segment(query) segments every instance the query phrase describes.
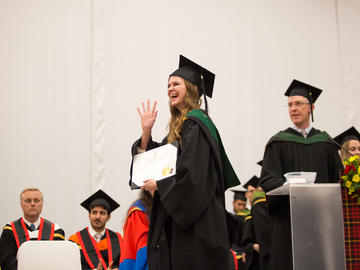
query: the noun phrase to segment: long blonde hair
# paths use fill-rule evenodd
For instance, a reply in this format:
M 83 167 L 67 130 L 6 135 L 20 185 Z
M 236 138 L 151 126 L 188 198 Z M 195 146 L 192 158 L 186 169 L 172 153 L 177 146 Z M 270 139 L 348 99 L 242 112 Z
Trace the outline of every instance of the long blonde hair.
M 201 105 L 202 101 L 201 101 L 197 86 L 184 79 L 186 89 L 184 110 L 179 110 L 175 107 L 170 105 L 170 110 L 171 116 L 168 125 L 169 132 L 168 137 L 168 144 L 179 140 L 181 146 L 182 142 L 180 135 L 184 121 L 186 120 L 186 114 L 190 111 L 194 109 L 199 109 Z
M 351 155 L 346 152 L 342 149 L 340 150 L 341 160 L 343 161 L 349 158 Z M 348 151 L 349 149 L 349 141 L 347 141 L 342 145 L 345 150 Z

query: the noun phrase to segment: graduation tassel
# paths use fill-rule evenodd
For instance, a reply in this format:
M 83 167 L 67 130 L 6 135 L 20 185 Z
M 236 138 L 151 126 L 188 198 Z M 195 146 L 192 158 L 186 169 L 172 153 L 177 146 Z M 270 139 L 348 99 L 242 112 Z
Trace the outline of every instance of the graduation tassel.
M 208 113 L 208 105 L 206 95 L 205 86 L 203 76 L 201 73 L 201 86 L 202 90 L 201 90 L 204 97 L 205 109 L 206 113 Z
M 208 113 L 208 105 L 206 95 L 204 95 L 205 111 Z

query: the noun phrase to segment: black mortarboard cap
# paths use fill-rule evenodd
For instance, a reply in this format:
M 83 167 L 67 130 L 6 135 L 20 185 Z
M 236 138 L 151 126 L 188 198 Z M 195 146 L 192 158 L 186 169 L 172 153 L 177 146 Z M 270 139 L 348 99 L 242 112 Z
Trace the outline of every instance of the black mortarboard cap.
M 246 201 L 246 199 L 245 195 L 246 191 L 235 190 L 231 190 L 233 193 L 234 191 L 234 199 L 233 199 L 234 201 L 239 200 Z
M 302 96 L 308 99 L 310 104 L 314 104 L 320 95 L 322 91 L 321 89 L 315 87 L 310 85 L 294 79 L 290 85 L 285 93 L 285 96 Z M 313 122 L 313 115 L 312 106 L 310 106 L 311 110 L 311 114 L 312 120 Z
M 93 207 L 98 206 L 100 206 L 104 208 L 110 213 L 119 207 L 120 205 L 107 194 L 103 191 L 100 189 L 80 204 L 82 206 L 87 210 L 90 211 Z
M 180 54 L 179 68 L 168 76 L 178 76 L 182 78 L 187 80 L 197 86 L 199 87 L 200 95 L 204 93 L 207 96 L 211 98 L 212 96 L 215 77 L 215 74 L 202 67 L 194 62 L 187 58 Z
M 355 127 L 351 127 L 334 138 L 335 141 L 342 146 L 344 143 L 350 140 L 356 140 L 360 141 L 360 134 L 356 129 Z
M 255 175 L 242 186 L 247 189 L 248 186 L 250 185 L 254 187 L 257 187 L 258 186 L 259 178 Z

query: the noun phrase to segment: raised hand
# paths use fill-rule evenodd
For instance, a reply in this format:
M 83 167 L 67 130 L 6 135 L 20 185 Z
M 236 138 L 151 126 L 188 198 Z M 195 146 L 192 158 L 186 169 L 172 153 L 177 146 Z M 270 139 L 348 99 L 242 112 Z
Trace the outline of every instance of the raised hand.
M 157 116 L 157 112 L 158 112 L 156 109 L 157 102 L 155 101 L 151 109 L 150 108 L 150 100 L 148 99 L 145 106 L 144 102 L 142 102 L 142 112 L 138 106 L 137 108 L 141 121 L 141 125 L 144 133 L 145 132 L 151 132 L 151 130 L 155 122 Z
M 151 135 L 151 130 L 155 122 L 157 116 L 157 112 L 156 108 L 157 102 L 155 101 L 151 109 L 150 108 L 150 102 L 148 98 L 146 108 L 144 102 L 142 102 L 142 113 L 138 106 L 137 110 L 140 116 L 142 129 L 143 129 L 140 148 L 144 150 L 146 150 L 148 142 L 149 142 Z

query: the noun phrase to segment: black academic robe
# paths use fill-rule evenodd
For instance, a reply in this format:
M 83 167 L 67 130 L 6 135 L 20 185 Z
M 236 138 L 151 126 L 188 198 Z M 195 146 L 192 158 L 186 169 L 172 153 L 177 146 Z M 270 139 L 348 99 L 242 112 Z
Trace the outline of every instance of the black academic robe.
M 254 230 L 255 234 L 255 242 L 259 244 L 260 248 L 259 253 L 259 270 L 265 270 L 269 269 L 270 250 L 271 246 L 272 223 L 270 221 L 268 214 L 268 205 L 265 197 L 259 197 L 254 199 L 252 203 L 251 214 L 253 221 Z
M 218 144 L 207 129 L 206 126 L 202 126 L 199 122 L 189 118 L 185 121 L 181 132 L 182 144 L 178 151 L 176 170 L 176 175 L 157 182 L 158 189 L 155 193 L 151 214 L 148 238 L 148 260 L 149 270 L 161 269 L 186 270 L 197 269 L 195 270 L 229 269 L 229 254 L 230 246 L 227 228 L 224 204 L 224 181 L 222 171 L 220 153 Z M 150 140 L 147 151 L 160 145 Z M 140 141 L 133 144 L 132 153 L 135 154 Z
M 3 229 L 0 240 L 0 262 L 1 270 L 17 270 L 17 255 L 18 247 L 16 242 L 11 224 L 6 224 Z M 53 240 L 65 240 L 65 234 L 63 230 L 56 225 L 54 231 Z M 30 241 L 36 241 L 38 237 L 30 237 Z M 28 225 L 24 223 L 28 231 L 30 229 Z M 37 234 L 39 227 L 33 233 Z M 15 221 L 16 222 L 19 220 Z
M 113 268 L 119 268 L 120 262 L 120 257 L 121 253 L 120 246 L 121 239 L 120 234 L 108 229 L 106 231 L 98 243 L 89 235 L 87 227 L 69 237 L 69 241 L 76 243 L 80 247 L 81 260 L 81 264 L 82 270 L 89 270 L 97 268 L 101 257 L 103 260 L 107 267 L 110 262 L 109 255 L 110 245 L 111 245 Z M 107 233 L 110 236 L 110 242 L 107 237 Z M 97 251 L 102 255 L 99 257 Z M 94 267 L 90 267 L 91 263 Z
M 320 131 L 312 127 L 304 144 L 294 141 L 280 139 L 276 136 L 272 137 L 266 146 L 262 166 L 260 185 L 266 193 L 284 184 L 286 181 L 283 175 L 288 172 L 301 171 L 310 171 L 317 172 L 315 183 L 334 183 L 339 181 L 339 174 L 343 167 L 335 144 L 330 139 L 325 141 L 319 141 L 311 143 L 305 143 L 312 141 L 313 136 L 320 133 Z M 269 196 L 269 214 L 271 217 L 273 225 L 273 238 L 270 259 L 270 270 L 287 270 L 292 269 L 291 231 L 290 224 L 290 209 L 288 196 Z M 299 141 L 303 141 L 302 135 L 293 129 L 289 128 L 284 132 L 300 137 Z
M 259 256 L 258 252 L 253 249 L 253 245 L 257 243 L 256 240 L 256 234 L 254 226 L 254 221 L 252 216 L 248 215 L 245 219 L 244 228 L 242 237 L 241 246 L 245 252 L 246 254 L 246 261 L 245 265 L 243 269 L 248 270 L 259 270 Z
M 245 224 L 245 217 L 250 214 L 250 210 L 246 209 L 244 209 L 233 215 L 234 217 L 238 222 L 238 228 L 235 235 L 233 237 L 232 249 L 235 253 L 237 257 L 238 267 L 239 270 L 241 270 L 245 269 L 245 265 L 242 261 L 242 255 L 244 251 L 241 245 L 242 238 Z

